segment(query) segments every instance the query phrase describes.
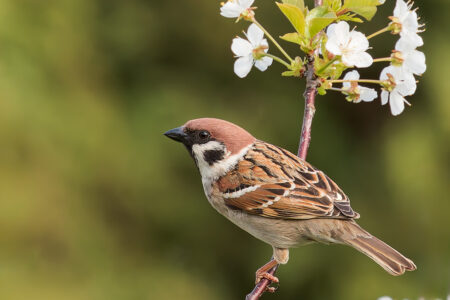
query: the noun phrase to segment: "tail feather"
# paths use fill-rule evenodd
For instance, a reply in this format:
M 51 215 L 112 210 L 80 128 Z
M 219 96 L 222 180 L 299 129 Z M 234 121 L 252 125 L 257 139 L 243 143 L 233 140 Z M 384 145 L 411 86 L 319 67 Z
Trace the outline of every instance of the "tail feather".
M 382 241 L 371 235 L 365 231 L 354 222 L 352 228 L 353 233 L 357 233 L 350 239 L 344 239 L 344 243 L 351 246 L 369 257 L 392 275 L 396 276 L 401 275 L 406 271 L 411 271 L 416 270 L 415 264 L 409 259 L 405 257 L 397 251 Z

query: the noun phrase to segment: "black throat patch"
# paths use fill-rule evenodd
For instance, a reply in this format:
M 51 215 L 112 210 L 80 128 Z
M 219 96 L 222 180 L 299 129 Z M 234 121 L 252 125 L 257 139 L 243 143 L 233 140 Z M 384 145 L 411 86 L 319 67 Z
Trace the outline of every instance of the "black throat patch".
M 216 162 L 222 160 L 225 154 L 226 153 L 222 150 L 206 150 L 208 151 L 204 151 L 203 155 L 205 162 L 206 162 L 210 165 L 212 165 Z

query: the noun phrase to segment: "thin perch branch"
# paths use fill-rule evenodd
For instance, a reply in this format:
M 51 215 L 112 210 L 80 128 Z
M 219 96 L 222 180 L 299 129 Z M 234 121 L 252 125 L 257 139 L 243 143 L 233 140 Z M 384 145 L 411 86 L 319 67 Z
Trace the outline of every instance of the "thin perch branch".
M 315 111 L 315 99 L 317 92 L 317 84 L 314 72 L 314 56 L 309 54 L 308 58 L 308 62 L 306 74 L 306 89 L 304 94 L 305 102 L 305 107 L 301 135 L 298 152 L 298 156 L 305 161 L 306 158 L 311 138 L 311 133 L 312 121 L 314 117 Z M 323 5 L 323 0 L 315 0 L 315 7 Z
M 255 285 L 253 291 L 246 296 L 245 300 L 255 300 L 259 299 L 262 295 L 268 288 L 268 287 L 271 283 L 271 281 L 265 278 L 263 278 L 259 283 Z M 270 275 L 274 275 L 279 265 L 276 265 L 276 266 L 269 270 L 268 272 Z
M 306 89 L 304 94 L 305 102 L 305 107 L 303 121 L 302 129 L 298 152 L 298 156 L 305 161 L 307 154 L 310 143 L 311 135 L 312 121 L 314 117 L 315 111 L 315 99 L 317 92 L 317 83 L 314 72 L 314 60 L 313 56 L 309 56 L 306 77 Z
M 301 135 L 298 152 L 298 156 L 305 161 L 311 138 L 311 128 L 312 122 L 315 112 L 315 97 L 317 93 L 317 83 L 314 72 L 314 56 L 310 55 L 308 58 L 308 62 L 306 74 L 306 89 L 304 94 L 305 100 L 305 108 Z M 271 283 L 270 280 L 264 278 L 257 284 L 256 284 L 252 292 L 246 296 L 245 300 L 258 300 L 268 288 Z M 270 275 L 274 275 L 279 265 L 277 265 L 268 272 Z M 323 0 L 315 0 L 315 7 L 323 5 Z

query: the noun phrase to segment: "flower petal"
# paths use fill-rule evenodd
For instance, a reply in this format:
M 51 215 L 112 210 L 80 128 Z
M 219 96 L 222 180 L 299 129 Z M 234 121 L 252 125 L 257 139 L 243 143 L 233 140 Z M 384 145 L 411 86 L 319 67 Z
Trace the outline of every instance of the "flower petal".
M 356 31 L 352 31 L 350 34 L 350 39 L 348 45 L 348 49 L 351 51 L 366 51 L 369 47 L 369 42 L 364 34 L 360 32 Z
M 409 11 L 408 13 L 402 22 L 402 31 L 410 33 L 417 33 L 419 26 L 417 13 L 414 11 Z
M 341 46 L 335 38 L 331 38 L 327 40 L 326 47 L 327 51 L 335 55 L 342 55 Z
M 358 72 L 359 71 L 353 70 L 355 71 L 347 72 L 343 79 L 344 80 L 357 80 L 361 77 L 360 76 Z M 349 82 L 344 82 L 343 84 L 343 88 L 346 89 L 352 88 L 351 87 L 351 83 Z
M 392 66 L 387 66 L 389 67 L 385 67 L 382 71 L 380 75 L 380 80 L 387 80 L 389 79 L 387 75 L 388 74 L 389 74 L 393 75 L 394 71 L 394 67 Z
M 402 96 L 398 93 L 394 91 L 392 92 L 391 92 L 389 101 L 392 115 L 396 116 L 402 113 L 404 109 L 405 104 L 404 106 L 405 100 L 403 96 Z
M 388 103 L 389 96 L 389 92 L 385 90 L 382 90 L 381 95 L 381 104 L 384 105 Z
M 340 22 L 336 24 L 332 24 L 328 27 L 327 32 L 328 40 L 326 44 L 326 49 L 331 53 L 335 55 L 342 55 L 342 47 L 348 43 L 349 35 L 349 27 L 348 23 L 344 22 Z
M 237 59 L 234 64 L 234 70 L 235 74 L 241 78 L 243 78 L 247 76 L 251 69 L 253 65 L 253 57 L 251 56 L 245 56 Z
M 360 98 L 361 100 L 366 102 L 370 102 L 377 98 L 378 96 L 378 94 L 375 89 L 363 87 L 359 87 L 360 91 Z
M 342 56 L 342 61 L 345 65 L 350 67 L 355 66 L 359 68 L 363 68 L 368 67 L 373 64 L 373 58 L 368 53 L 364 52 L 356 52 L 354 53 L 347 53 L 343 55 Z
M 395 50 L 402 51 L 408 51 L 415 50 L 418 46 L 418 44 L 419 40 L 406 36 L 408 37 L 404 38 L 406 37 L 402 37 L 396 42 L 395 49 Z M 418 38 L 421 39 L 420 36 L 417 35 Z
M 401 19 L 408 13 L 409 9 L 407 4 L 402 0 L 397 0 L 396 5 L 394 9 L 394 17 Z
M 253 48 L 260 46 L 264 36 L 264 32 L 256 25 L 255 24 L 251 24 L 248 29 L 247 32 L 247 37 L 250 43 L 252 44 Z
M 239 37 L 235 38 L 234 38 L 232 42 L 231 48 L 234 54 L 240 57 L 251 55 L 252 53 L 253 48 L 249 41 Z
M 220 9 L 220 14 L 225 17 L 230 18 L 235 18 L 239 17 L 242 11 L 243 11 L 241 7 L 237 4 L 233 2 L 229 1 L 223 5 Z
M 350 27 L 348 23 L 344 21 L 340 21 L 342 22 L 337 23 L 334 29 L 334 35 L 336 36 L 337 40 L 341 42 L 342 43 L 347 44 L 348 41 L 350 37 L 350 30 L 349 32 Z
M 407 79 L 406 77 L 399 82 L 397 82 L 397 84 L 394 90 L 396 91 L 403 96 L 409 96 L 414 94 L 416 90 L 417 86 L 414 76 L 410 73 Z
M 421 52 L 416 50 L 412 50 L 414 51 L 405 52 L 405 59 L 403 63 L 403 68 L 407 69 L 404 71 L 410 72 L 417 75 L 421 75 L 426 71 L 425 54 Z
M 328 37 L 335 36 L 335 29 L 337 24 L 336 23 L 332 23 L 334 24 L 329 25 L 327 29 L 327 32 L 326 33 Z
M 255 62 L 255 67 L 259 69 L 260 71 L 264 71 L 272 64 L 273 60 L 272 58 L 266 56 L 260 59 Z
M 347 72 L 345 76 L 344 75 L 344 80 L 358 80 L 360 77 L 360 73 L 359 75 L 358 71 L 354 70 L 353 71 Z
M 254 1 L 255 0 L 238 0 L 238 4 L 244 9 L 246 9 L 250 8 Z
M 423 39 L 416 33 L 405 33 L 401 32 L 400 35 L 401 39 L 399 40 L 403 39 L 403 41 L 402 42 L 410 46 L 408 48 L 412 50 L 418 47 L 423 46 Z

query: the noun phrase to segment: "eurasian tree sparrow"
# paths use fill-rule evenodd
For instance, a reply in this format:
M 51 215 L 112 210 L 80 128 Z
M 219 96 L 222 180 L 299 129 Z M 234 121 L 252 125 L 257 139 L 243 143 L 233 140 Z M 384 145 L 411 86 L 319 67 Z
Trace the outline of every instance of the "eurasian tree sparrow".
M 184 144 L 193 158 L 200 172 L 205 193 L 210 203 L 216 210 L 238 226 L 273 247 L 273 259 L 258 270 L 256 276 L 257 283 L 263 277 L 276 282 L 277 279 L 266 272 L 277 264 L 287 264 L 289 257 L 289 248 L 296 247 L 313 242 L 345 244 L 352 247 L 368 256 L 392 275 L 402 275 L 406 270 L 411 271 L 417 269 L 413 262 L 360 227 L 355 221 L 360 215 L 352 210 L 349 199 L 339 187 L 326 175 L 295 155 L 284 149 L 256 139 L 248 132 L 236 125 L 226 121 L 210 118 L 190 120 L 185 125 L 165 132 L 166 136 Z

